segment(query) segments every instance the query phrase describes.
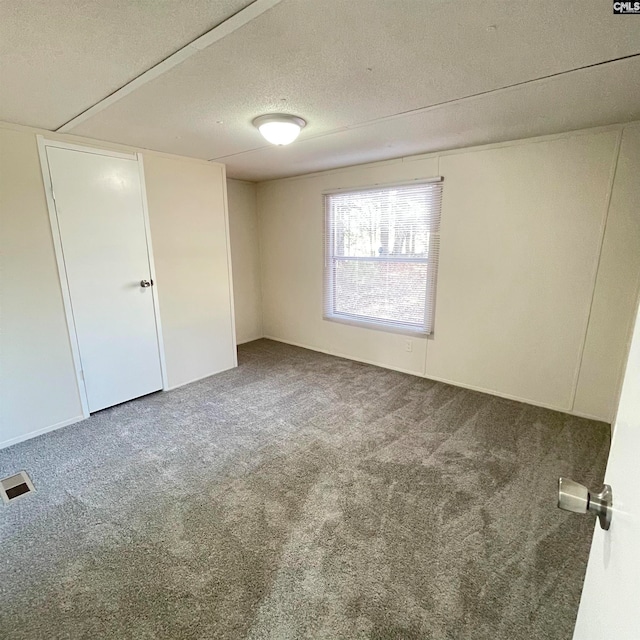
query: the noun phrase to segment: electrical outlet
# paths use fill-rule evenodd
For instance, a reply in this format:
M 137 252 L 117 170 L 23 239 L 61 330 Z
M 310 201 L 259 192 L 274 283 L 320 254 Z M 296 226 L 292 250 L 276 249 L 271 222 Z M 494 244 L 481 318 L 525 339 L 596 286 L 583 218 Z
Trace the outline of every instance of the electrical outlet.
M 405 351 L 408 352 L 412 352 L 413 348 L 412 349 L 413 345 L 412 340 L 408 339 L 405 342 Z

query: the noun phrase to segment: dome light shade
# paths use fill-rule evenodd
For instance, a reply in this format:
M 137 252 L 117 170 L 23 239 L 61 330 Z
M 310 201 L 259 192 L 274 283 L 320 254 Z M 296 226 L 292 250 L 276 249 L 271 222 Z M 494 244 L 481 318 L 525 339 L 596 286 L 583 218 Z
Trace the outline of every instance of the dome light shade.
M 254 119 L 253 124 L 267 141 L 275 145 L 287 145 L 294 141 L 298 136 L 302 128 L 306 125 L 306 121 L 300 117 L 284 114 L 267 114 Z

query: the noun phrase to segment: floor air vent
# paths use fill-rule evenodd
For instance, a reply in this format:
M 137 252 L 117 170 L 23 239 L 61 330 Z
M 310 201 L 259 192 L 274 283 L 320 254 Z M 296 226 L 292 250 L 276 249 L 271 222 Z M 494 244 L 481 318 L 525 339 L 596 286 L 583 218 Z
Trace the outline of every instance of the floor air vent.
M 25 471 L 20 472 L 7 478 L 0 480 L 0 494 L 4 502 L 8 503 L 20 497 L 22 497 L 36 490 L 35 489 L 31 480 Z

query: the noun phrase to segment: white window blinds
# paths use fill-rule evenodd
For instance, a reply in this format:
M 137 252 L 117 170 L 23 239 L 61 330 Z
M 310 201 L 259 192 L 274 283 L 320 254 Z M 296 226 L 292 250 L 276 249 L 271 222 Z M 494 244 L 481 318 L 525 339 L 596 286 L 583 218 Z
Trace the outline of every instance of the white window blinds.
M 325 194 L 325 247 L 324 318 L 383 329 L 423 334 L 432 334 L 439 244 L 442 180 L 435 181 Z

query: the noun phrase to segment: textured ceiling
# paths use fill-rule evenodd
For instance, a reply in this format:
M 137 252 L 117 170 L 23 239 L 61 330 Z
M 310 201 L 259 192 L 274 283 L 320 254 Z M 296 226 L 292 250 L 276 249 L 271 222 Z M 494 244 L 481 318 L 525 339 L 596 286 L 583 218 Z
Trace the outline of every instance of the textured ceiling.
M 0 120 L 51 129 L 57 128 L 186 44 L 248 5 L 252 0 L 110 0 L 0 0 Z
M 222 159 L 227 165 L 228 175 L 255 181 L 277 178 L 410 155 L 520 139 L 621 122 L 640 120 L 640 57 L 638 57 L 514 87 L 451 103 L 315 137 L 302 138 L 288 147 L 266 146 Z
M 72 123 L 70 133 L 153 149 L 225 162 L 230 176 L 259 180 L 411 154 L 549 133 L 640 118 L 640 19 L 636 16 L 612 16 L 611 2 L 575 0 L 479 0 L 469 3 L 440 0 L 283 0 L 236 30 L 110 104 L 100 106 L 85 120 Z M 6 5 L 29 6 L 28 14 L 55 3 L 57 20 L 42 18 L 22 29 L 20 14 L 12 12 L 12 25 L 0 27 L 3 59 L 0 78 L 9 89 L 0 101 L 0 119 L 55 129 L 239 9 L 248 2 L 85 2 L 72 27 L 59 16 L 60 8 L 73 2 L 5 2 L 1 6 L 4 19 Z M 268 147 L 250 122 L 258 114 L 281 110 L 303 116 L 309 123 L 296 143 L 284 148 Z M 11 35 L 12 43 L 5 42 L 4 29 Z

